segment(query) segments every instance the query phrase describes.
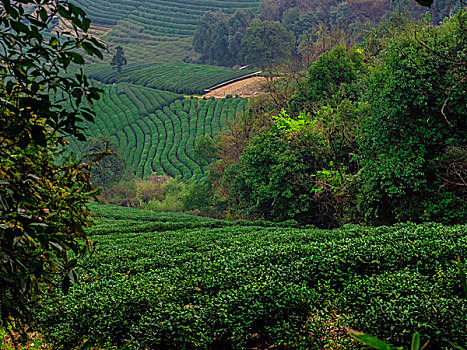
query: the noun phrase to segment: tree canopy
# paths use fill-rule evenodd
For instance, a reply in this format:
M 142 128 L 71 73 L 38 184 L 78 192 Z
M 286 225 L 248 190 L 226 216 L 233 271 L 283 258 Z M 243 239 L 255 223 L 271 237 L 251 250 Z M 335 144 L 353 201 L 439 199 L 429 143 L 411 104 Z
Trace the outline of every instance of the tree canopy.
M 240 53 L 245 63 L 264 68 L 271 65 L 291 57 L 294 52 L 294 39 L 293 34 L 285 29 L 283 25 L 278 22 L 254 20 L 248 28 L 242 42 L 242 52 Z
M 380 27 L 366 32 L 364 41 L 353 47 L 339 45 L 321 55 L 310 67 L 305 77 L 285 76 L 269 86 L 274 94 L 257 101 L 258 105 L 250 109 L 251 118 L 265 116 L 271 118 L 271 125 L 237 151 L 240 155 L 234 163 L 225 155 L 228 143 L 217 145 L 219 158 L 214 168 L 215 173 L 214 191 L 227 197 L 230 212 L 250 218 L 265 218 L 271 220 L 293 219 L 326 227 L 341 225 L 348 222 L 376 225 L 389 225 L 403 221 L 424 222 L 463 223 L 467 218 L 467 146 L 465 56 L 466 44 L 465 11 L 461 11 L 438 27 L 430 23 L 396 17 Z M 281 106 L 288 107 L 285 112 L 280 110 Z
M 116 46 L 116 51 L 112 59 L 111 64 L 112 68 L 116 69 L 120 75 L 122 72 L 123 67 L 127 64 L 127 60 L 124 54 L 124 49 L 120 46 Z
M 66 292 L 71 283 L 77 279 L 74 269 L 80 256 L 87 253 L 91 246 L 83 228 L 89 224 L 89 211 L 85 205 L 95 192 L 89 181 L 89 165 L 70 162 L 60 155 L 69 134 L 84 140 L 80 124 L 83 119 L 93 120 L 94 114 L 91 108 L 93 101 L 99 98 L 100 90 L 91 86 L 82 72 L 70 77 L 63 73 L 72 65 L 83 65 L 85 61 L 79 51 L 102 58 L 103 44 L 89 35 L 90 21 L 82 10 L 70 3 L 58 0 L 42 0 L 13 2 L 2 0 L 0 11 L 0 101 L 0 286 L 0 318 L 3 325 L 10 323 L 20 329 L 26 323 L 32 327 L 31 310 L 39 305 L 43 293 L 55 293 L 59 288 Z M 59 17 L 70 30 L 59 32 L 53 31 L 53 25 Z

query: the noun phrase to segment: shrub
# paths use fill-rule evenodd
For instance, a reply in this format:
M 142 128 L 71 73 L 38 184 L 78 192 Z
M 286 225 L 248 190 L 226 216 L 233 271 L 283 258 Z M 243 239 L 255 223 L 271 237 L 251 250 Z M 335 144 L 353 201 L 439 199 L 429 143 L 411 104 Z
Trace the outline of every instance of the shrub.
M 131 345 L 140 348 L 244 348 L 263 345 L 295 349 L 322 349 L 326 343 L 323 336 L 347 349 L 354 348 L 342 334 L 343 325 L 368 332 L 387 341 L 391 336 L 396 343 L 407 344 L 415 331 L 419 331 L 423 340 L 430 338 L 431 349 L 443 349 L 449 341 L 465 347 L 465 300 L 454 261 L 459 254 L 464 262 L 467 256 L 466 226 L 456 226 L 401 224 L 394 227 L 367 228 L 353 225 L 334 230 L 283 228 L 268 223 L 234 222 L 115 208 L 101 208 L 95 212 L 102 216 L 100 224 L 90 230 L 90 234 L 98 244 L 95 254 L 79 273 L 84 279 L 82 285 L 75 285 L 62 305 L 53 305 L 41 314 L 41 322 L 56 347 L 63 343 L 66 347 L 86 338 L 94 346 Z

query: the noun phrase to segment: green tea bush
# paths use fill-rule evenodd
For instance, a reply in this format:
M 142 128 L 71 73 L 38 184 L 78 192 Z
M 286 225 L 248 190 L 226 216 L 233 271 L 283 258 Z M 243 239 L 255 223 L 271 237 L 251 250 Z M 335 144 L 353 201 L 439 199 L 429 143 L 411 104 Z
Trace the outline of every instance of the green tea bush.
M 96 64 L 88 66 L 86 71 L 89 77 L 103 83 L 108 84 L 119 82 L 126 82 L 155 89 L 168 91 L 179 94 L 204 94 L 205 90 L 226 82 L 252 74 L 256 71 L 250 69 L 242 70 L 216 66 L 186 63 L 182 62 L 172 62 L 168 63 L 133 63 L 126 65 L 121 76 L 107 64 Z
M 157 90 L 127 83 L 119 83 L 106 88 L 106 97 L 96 105 L 96 115 L 95 123 L 84 123 L 86 134 L 93 137 L 102 137 L 112 140 L 116 146 L 115 151 L 127 160 L 125 171 L 139 178 L 147 178 L 154 173 L 176 177 L 186 180 L 193 178 L 198 179 L 203 175 L 207 165 L 197 159 L 194 147 L 196 139 L 207 134 L 211 136 L 226 128 L 228 118 L 235 118 L 235 114 L 246 109 L 245 99 L 222 99 L 211 101 L 208 109 L 203 109 L 204 103 L 197 100 L 185 99 L 180 95 L 170 92 Z M 74 151 L 81 154 L 86 146 L 74 139 L 70 139 L 71 144 Z M 177 205 L 173 203 L 157 207 L 161 210 L 167 210 Z M 183 110 L 182 102 L 190 114 Z M 102 185 L 98 181 L 97 186 Z
M 448 340 L 465 347 L 466 304 L 453 261 L 459 256 L 465 261 L 467 254 L 466 225 L 449 227 L 436 224 L 402 224 L 392 227 L 368 228 L 352 225 L 333 230 L 306 229 L 294 228 L 295 223 L 288 222 L 289 228 L 266 222 L 236 222 L 93 205 L 98 224 L 88 232 L 97 245 L 94 256 L 79 271 L 82 283 L 73 286 L 61 305 L 50 303 L 39 314 L 44 333 L 55 346 L 69 348 L 80 342 L 102 347 L 129 345 L 139 348 L 164 349 L 243 349 L 257 346 L 291 349 L 323 349 L 327 339 L 347 349 L 353 348 L 349 338 L 341 336 L 344 325 L 402 344 L 408 343 L 414 331 L 419 331 L 423 339 L 430 338 L 431 349 L 448 349 Z

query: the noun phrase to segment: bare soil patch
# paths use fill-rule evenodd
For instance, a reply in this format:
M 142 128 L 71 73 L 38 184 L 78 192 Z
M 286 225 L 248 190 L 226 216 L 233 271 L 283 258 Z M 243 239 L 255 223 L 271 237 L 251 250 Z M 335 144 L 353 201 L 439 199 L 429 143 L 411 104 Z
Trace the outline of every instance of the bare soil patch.
M 203 96 L 207 97 L 222 98 L 226 97 L 228 95 L 243 97 L 253 97 L 262 94 L 267 93 L 263 87 L 267 81 L 267 79 L 263 77 L 258 77 L 256 76 L 232 83 L 222 87 L 218 88 L 207 93 Z

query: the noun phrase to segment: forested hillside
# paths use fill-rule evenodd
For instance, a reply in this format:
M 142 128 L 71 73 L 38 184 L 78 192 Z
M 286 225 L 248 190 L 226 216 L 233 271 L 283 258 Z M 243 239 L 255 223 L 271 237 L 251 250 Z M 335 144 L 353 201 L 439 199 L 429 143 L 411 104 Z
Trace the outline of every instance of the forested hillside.
M 237 127 L 225 134 L 218 144 L 218 162 L 213 164 L 210 182 L 213 186 L 212 196 L 225 202 L 234 214 L 243 217 L 282 220 L 292 219 L 328 227 L 338 226 L 346 222 L 361 222 L 376 225 L 408 221 L 437 221 L 449 223 L 465 222 L 467 216 L 466 193 L 467 126 L 465 64 L 466 37 L 466 13 L 462 11 L 439 26 L 398 16 L 364 32 L 362 40 L 350 45 L 339 44 L 319 56 L 305 72 L 278 66 L 284 77 L 270 82 L 271 94 L 255 102 L 249 118 L 238 121 Z

